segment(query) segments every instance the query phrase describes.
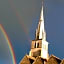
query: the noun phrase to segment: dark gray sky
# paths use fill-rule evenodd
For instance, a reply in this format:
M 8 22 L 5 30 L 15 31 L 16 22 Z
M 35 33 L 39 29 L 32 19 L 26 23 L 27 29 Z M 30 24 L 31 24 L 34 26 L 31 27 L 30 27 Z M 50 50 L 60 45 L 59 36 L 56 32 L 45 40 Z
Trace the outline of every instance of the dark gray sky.
M 19 62 L 25 54 L 29 52 L 30 48 L 30 44 L 31 44 L 30 40 L 33 40 L 35 37 L 35 32 L 39 19 L 41 8 L 41 6 L 42 0 L 0 0 L 0 24 L 2 24 L 6 31 L 9 37 L 13 47 L 15 54 L 17 63 L 19 63 Z M 50 44 L 49 45 L 49 54 L 53 54 L 61 58 L 61 59 L 64 58 L 64 49 L 63 51 L 64 47 L 64 0 L 44 0 L 44 13 L 45 21 L 45 25 L 47 36 L 47 40 Z

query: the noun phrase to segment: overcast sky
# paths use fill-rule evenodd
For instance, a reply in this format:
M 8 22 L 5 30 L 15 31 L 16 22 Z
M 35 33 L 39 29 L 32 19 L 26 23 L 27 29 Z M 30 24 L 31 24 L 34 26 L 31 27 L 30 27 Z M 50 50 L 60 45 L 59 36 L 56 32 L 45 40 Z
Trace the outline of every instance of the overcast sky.
M 34 39 L 35 39 L 35 30 L 36 30 L 39 19 L 41 9 L 42 1 L 43 0 L 0 0 L 0 24 L 2 24 L 6 31 L 9 37 L 13 47 L 15 54 L 17 63 L 21 62 L 20 61 L 24 56 L 24 55 L 29 53 L 31 43 L 30 41 Z M 62 59 L 63 57 L 64 59 L 64 49 L 63 51 L 64 47 L 64 0 L 44 0 L 44 11 L 45 23 L 45 27 L 47 35 L 47 40 L 49 43 L 49 54 L 53 54 Z M 1 38 L 0 41 L 1 43 Z

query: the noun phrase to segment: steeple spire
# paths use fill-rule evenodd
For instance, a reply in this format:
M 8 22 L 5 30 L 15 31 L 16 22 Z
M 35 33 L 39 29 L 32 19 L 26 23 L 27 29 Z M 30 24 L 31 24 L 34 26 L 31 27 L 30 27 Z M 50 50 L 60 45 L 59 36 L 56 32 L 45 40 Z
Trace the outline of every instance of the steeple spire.
M 44 19 L 43 6 L 43 1 L 42 3 L 42 7 L 41 11 L 40 18 L 39 22 L 38 27 L 36 30 L 36 39 L 41 39 L 46 40 L 46 35 L 44 25 Z
M 40 56 L 44 59 L 48 59 L 48 55 L 49 57 L 48 52 L 48 42 L 46 40 L 46 34 L 44 26 L 44 17 L 43 8 L 43 4 L 42 2 L 42 7 L 39 21 L 38 28 L 36 30 L 36 39 L 34 40 L 32 40 L 31 49 L 29 55 L 30 56 L 31 56 L 35 57 Z
M 43 1 L 42 3 L 42 7 L 40 16 L 40 20 L 43 21 L 44 21 L 44 17 L 43 8 Z

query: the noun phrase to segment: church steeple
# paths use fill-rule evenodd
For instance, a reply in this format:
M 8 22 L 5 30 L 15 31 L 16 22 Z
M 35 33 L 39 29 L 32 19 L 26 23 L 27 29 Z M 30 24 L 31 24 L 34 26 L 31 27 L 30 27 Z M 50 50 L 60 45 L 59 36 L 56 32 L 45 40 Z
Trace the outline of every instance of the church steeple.
M 43 8 L 43 4 L 42 2 L 42 7 L 40 17 L 38 27 L 36 30 L 36 39 L 41 39 L 46 40 L 46 35 L 44 25 L 44 15 Z
M 41 56 L 43 59 L 48 59 L 48 42 L 46 40 L 46 34 L 44 26 L 44 15 L 43 8 L 43 4 L 42 2 L 42 7 L 39 21 L 38 28 L 36 30 L 36 39 L 34 40 L 32 40 L 31 49 L 29 55 L 33 57 Z

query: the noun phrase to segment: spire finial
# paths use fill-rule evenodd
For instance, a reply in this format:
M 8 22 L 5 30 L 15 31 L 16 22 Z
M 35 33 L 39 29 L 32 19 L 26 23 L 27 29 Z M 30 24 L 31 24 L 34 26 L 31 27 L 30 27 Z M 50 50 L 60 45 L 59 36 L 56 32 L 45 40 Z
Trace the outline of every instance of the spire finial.
M 44 17 L 43 8 L 43 1 L 42 3 L 42 7 L 40 16 L 40 20 L 44 21 Z

